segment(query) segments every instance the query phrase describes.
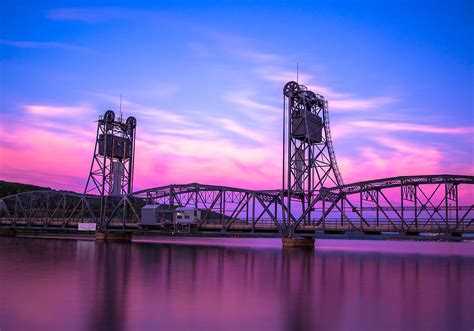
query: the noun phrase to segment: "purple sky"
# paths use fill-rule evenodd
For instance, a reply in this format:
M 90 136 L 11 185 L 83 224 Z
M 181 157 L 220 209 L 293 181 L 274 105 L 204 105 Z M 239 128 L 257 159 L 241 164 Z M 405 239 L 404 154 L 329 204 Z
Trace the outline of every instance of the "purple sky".
M 135 190 L 174 183 L 197 182 L 251 188 L 279 188 L 281 179 L 282 88 L 287 81 L 296 79 L 296 62 L 300 63 L 299 81 L 329 99 L 332 136 L 341 172 L 346 183 L 389 176 L 446 173 L 474 175 L 473 70 L 473 3 L 469 1 L 368 1 L 274 2 L 254 1 L 217 3 L 208 1 L 167 3 L 103 1 L 100 8 L 95 1 L 42 2 L 2 1 L 0 7 L 2 26 L 0 38 L 0 179 L 44 185 L 60 189 L 83 190 L 89 170 L 94 144 L 97 117 L 107 109 L 118 111 L 121 93 L 124 116 L 136 116 L 138 123 Z

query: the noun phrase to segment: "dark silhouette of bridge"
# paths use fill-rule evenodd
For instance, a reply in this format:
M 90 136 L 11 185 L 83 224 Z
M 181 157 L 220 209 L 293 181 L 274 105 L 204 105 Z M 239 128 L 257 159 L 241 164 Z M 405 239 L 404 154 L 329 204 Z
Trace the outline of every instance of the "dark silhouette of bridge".
M 35 191 L 17 194 L 0 199 L 0 227 L 4 229 L 30 229 L 63 231 L 76 230 L 80 223 L 96 224 L 100 232 L 118 232 L 149 231 L 163 233 L 195 235 L 241 235 L 295 237 L 312 237 L 320 235 L 351 235 L 360 236 L 390 234 L 408 238 L 416 236 L 441 236 L 448 239 L 460 238 L 465 234 L 474 233 L 474 206 L 473 202 L 474 176 L 444 174 L 438 175 L 403 176 L 344 184 L 337 165 L 330 132 L 328 102 L 321 96 L 294 82 L 289 82 L 284 89 L 283 144 L 283 177 L 281 190 L 251 190 L 222 186 L 197 184 L 171 185 L 132 192 L 136 119 L 116 120 L 109 111 L 99 121 L 95 152 L 88 183 L 93 185 L 82 194 L 63 191 Z M 143 223 L 142 209 L 146 206 L 156 213 L 156 224 Z M 188 222 L 180 221 L 180 211 L 194 212 Z M 117 133 L 123 131 L 119 141 Z

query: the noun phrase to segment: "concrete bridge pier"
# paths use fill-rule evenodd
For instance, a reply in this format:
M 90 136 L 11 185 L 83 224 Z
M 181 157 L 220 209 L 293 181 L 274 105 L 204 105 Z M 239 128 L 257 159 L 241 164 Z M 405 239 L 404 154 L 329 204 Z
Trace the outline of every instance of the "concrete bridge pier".
M 10 228 L 0 228 L 0 237 L 15 237 L 17 232 L 16 229 Z
M 300 237 L 302 238 L 283 238 L 282 240 L 282 244 L 283 248 L 301 248 L 314 249 L 315 245 L 314 247 L 315 239 L 313 238 L 306 238 Z
M 105 232 L 97 231 L 95 234 L 95 240 L 98 241 L 106 241 L 125 242 L 131 242 L 132 240 L 132 232 Z

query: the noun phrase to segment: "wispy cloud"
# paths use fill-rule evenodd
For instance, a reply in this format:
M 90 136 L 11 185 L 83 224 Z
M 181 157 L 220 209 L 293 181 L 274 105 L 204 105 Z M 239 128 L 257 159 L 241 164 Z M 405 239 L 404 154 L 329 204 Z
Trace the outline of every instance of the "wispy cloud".
M 122 19 L 133 16 L 141 15 L 145 15 L 148 13 L 145 11 L 132 9 L 128 9 L 113 7 L 103 7 L 99 8 L 59 8 L 48 11 L 47 17 L 52 20 L 71 21 L 78 21 L 90 23 L 94 23 L 103 21 L 112 20 Z
M 247 59 L 252 61 L 265 62 L 272 62 L 283 61 L 284 57 L 278 54 L 267 52 L 266 52 L 255 50 L 244 49 L 240 48 L 236 48 L 233 53 Z
M 169 136 L 192 139 L 196 141 L 227 139 L 229 133 L 233 133 L 259 144 L 263 143 L 265 139 L 261 130 L 255 130 L 241 124 L 241 122 L 226 117 L 210 116 L 209 113 L 196 110 L 188 113 L 184 112 L 170 111 L 156 107 L 150 107 L 141 105 L 128 99 L 122 99 L 123 107 L 127 110 L 127 114 L 135 116 L 140 119 L 139 124 L 149 133 L 164 136 L 163 141 L 170 140 Z M 88 93 L 101 99 L 114 102 L 116 101 L 116 97 L 105 93 Z M 253 105 L 250 99 L 245 99 L 245 104 L 251 104 L 263 111 L 268 112 L 271 107 L 265 104 L 256 103 Z
M 91 48 L 79 46 L 67 43 L 60 42 L 44 41 L 20 41 L 16 40 L 0 39 L 0 44 L 13 47 L 24 48 L 52 48 L 69 50 L 74 51 L 79 51 L 88 53 L 92 53 L 97 55 L 101 53 Z
M 221 31 L 201 25 L 195 25 L 189 26 L 189 23 L 181 23 L 181 25 L 186 26 L 196 32 L 205 40 L 200 42 L 192 41 L 188 42 L 187 46 L 196 53 L 202 56 L 216 55 L 220 53 L 230 57 L 239 58 L 253 64 L 258 64 L 281 63 L 285 61 L 285 57 L 280 54 L 263 50 L 253 46 L 255 41 L 249 38 Z
M 80 191 L 83 187 L 88 166 L 93 141 L 88 142 L 82 134 L 74 134 L 69 131 L 57 132 L 54 127 L 48 128 L 29 125 L 24 125 L 16 122 L 14 128 L 8 128 L 8 135 L 4 135 L 0 129 L 2 140 L 5 136 L 18 145 L 11 149 L 8 141 L 0 145 L 0 152 L 1 158 L 0 177 L 7 180 L 15 180 L 23 182 L 42 184 L 48 186 L 53 186 L 58 189 L 64 189 Z
M 165 123 L 183 126 L 187 125 L 190 126 L 195 126 L 195 123 L 189 120 L 189 118 L 180 114 L 157 107 L 143 105 L 126 98 L 122 98 L 122 108 L 131 116 L 138 116 L 142 118 L 146 118 L 147 123 L 152 124 L 158 123 L 162 125 Z M 119 107 L 120 97 L 105 93 L 97 92 L 89 93 L 86 94 L 115 105 Z
M 315 83 L 315 79 L 312 75 L 306 74 L 299 74 L 299 81 L 316 93 L 323 95 L 327 99 L 329 99 L 329 105 L 331 110 L 342 111 L 369 110 L 379 108 L 386 105 L 395 103 L 399 101 L 398 99 L 391 96 L 385 96 L 365 98 L 357 97 L 350 93 L 339 92 L 330 87 Z M 296 80 L 296 72 L 291 72 L 274 68 L 261 68 L 256 70 L 256 73 L 263 79 L 280 83 L 282 85 L 289 81 Z
M 207 45 L 202 42 L 199 42 L 191 41 L 187 43 L 188 48 L 191 50 L 194 55 L 197 55 L 203 57 L 207 57 L 211 56 L 215 54 L 215 51 L 212 49 Z
M 398 98 L 388 97 L 373 97 L 371 98 L 361 99 L 355 98 L 335 99 L 329 101 L 329 107 L 333 110 L 349 111 L 356 110 L 363 110 L 378 109 L 381 107 L 398 102 Z
M 168 111 L 152 107 L 146 107 L 135 104 L 129 107 L 129 111 L 134 114 L 143 117 L 150 119 L 150 118 L 154 119 L 158 122 L 166 122 L 181 125 L 195 125 L 189 119 L 184 116 Z
M 26 110 L 25 111 L 33 115 L 39 116 L 54 117 L 60 117 L 64 119 L 71 117 L 75 117 L 79 115 L 84 115 L 86 116 L 93 113 L 95 111 L 91 107 L 87 105 L 77 106 L 65 106 L 43 105 L 26 105 L 22 107 Z
M 296 72 L 297 71 L 293 72 L 282 70 L 276 67 L 265 67 L 263 68 L 256 68 L 255 73 L 261 78 L 270 81 L 276 82 L 282 84 L 284 84 L 289 81 L 297 81 Z M 299 81 L 308 83 L 314 78 L 310 75 L 301 73 L 297 76 L 299 76 Z
M 261 143 L 265 140 L 264 136 L 257 131 L 255 130 L 249 129 L 241 125 L 237 122 L 228 118 L 216 118 L 217 122 L 222 126 L 222 128 L 226 130 L 237 134 L 241 136 Z
M 333 138 L 339 138 L 353 134 L 360 134 L 361 131 L 367 132 L 369 130 L 377 135 L 378 134 L 383 134 L 389 132 L 410 132 L 426 134 L 447 135 L 467 135 L 464 139 L 468 139 L 474 135 L 474 127 L 452 127 L 446 126 L 442 127 L 434 125 L 405 122 L 395 121 L 378 121 L 364 120 L 360 121 L 348 120 L 343 123 L 339 123 L 332 125 Z
M 225 96 L 225 100 L 226 100 L 237 105 L 242 106 L 248 109 L 253 110 L 262 110 L 267 112 L 280 114 L 282 110 L 272 105 L 266 104 L 256 100 L 252 99 L 248 96 L 238 93 L 234 92 Z
M 355 156 L 342 155 L 338 154 L 338 161 L 341 171 L 346 182 L 350 182 L 404 175 L 437 174 L 443 169 L 442 161 L 446 158 L 440 148 L 421 144 L 408 142 L 404 140 L 384 136 L 375 138 L 376 145 L 367 145 L 357 148 Z
M 401 122 L 393 122 L 371 121 L 355 121 L 350 124 L 363 128 L 374 129 L 388 131 L 406 131 L 426 133 L 445 134 L 474 134 L 474 127 L 442 127 L 430 125 L 409 123 Z

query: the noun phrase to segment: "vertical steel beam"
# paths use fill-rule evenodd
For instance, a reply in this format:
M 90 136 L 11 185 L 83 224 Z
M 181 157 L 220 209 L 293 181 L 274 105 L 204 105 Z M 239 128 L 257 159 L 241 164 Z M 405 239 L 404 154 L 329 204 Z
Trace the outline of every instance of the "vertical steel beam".
M 417 208 L 418 204 L 418 199 L 417 195 L 418 185 L 414 185 L 414 211 L 415 223 L 415 227 L 418 231 L 418 212 Z
M 401 184 L 400 187 L 400 191 L 401 209 L 401 228 L 402 232 L 405 232 L 404 225 L 404 205 L 403 188 L 403 184 Z
M 376 192 L 376 226 L 379 227 L 379 212 L 380 208 L 379 203 L 379 189 L 377 189 Z
M 455 184 L 455 198 L 456 216 L 456 227 L 460 226 L 459 225 L 459 208 L 458 191 L 458 184 Z

